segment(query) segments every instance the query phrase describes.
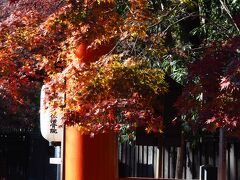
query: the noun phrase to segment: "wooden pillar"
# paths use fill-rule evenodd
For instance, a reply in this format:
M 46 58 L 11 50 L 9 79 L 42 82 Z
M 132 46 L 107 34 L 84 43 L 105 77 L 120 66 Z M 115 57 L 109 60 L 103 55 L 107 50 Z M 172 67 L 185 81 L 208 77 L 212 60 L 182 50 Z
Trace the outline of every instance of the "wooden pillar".
M 219 160 L 218 175 L 218 180 L 226 180 L 226 146 L 224 134 L 224 129 L 222 128 L 220 129 L 219 142 Z
M 65 174 L 65 180 L 117 180 L 117 151 L 116 134 L 112 133 L 99 134 L 94 137 L 90 137 L 89 135 L 82 135 L 80 131 L 76 127 L 72 126 L 70 127 L 66 127 L 65 136 L 65 162 L 64 166 Z
M 177 155 L 176 170 L 176 178 L 181 179 L 183 178 L 183 168 L 184 164 L 185 148 L 185 139 L 183 133 L 181 135 L 181 146 L 179 147 L 177 147 Z
M 163 160 L 163 157 L 162 152 L 163 154 L 162 150 L 163 152 L 163 147 L 162 143 L 159 143 L 158 148 L 158 163 L 157 161 L 158 165 L 157 174 L 157 178 L 162 178 L 162 170 L 163 166 L 162 168 L 163 161 L 162 163 Z

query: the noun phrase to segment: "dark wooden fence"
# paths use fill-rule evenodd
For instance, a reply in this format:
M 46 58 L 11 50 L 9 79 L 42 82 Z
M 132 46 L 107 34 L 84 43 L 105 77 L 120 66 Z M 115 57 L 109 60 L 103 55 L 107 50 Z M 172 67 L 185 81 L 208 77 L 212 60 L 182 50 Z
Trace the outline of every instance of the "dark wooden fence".
M 41 137 L 40 132 L 6 131 L 0 133 L 0 180 L 52 180 L 56 179 L 56 169 L 57 171 L 56 165 L 49 165 L 49 157 L 53 155 L 53 149 L 50 148 L 48 142 Z
M 0 180 L 52 180 L 56 179 L 56 165 L 49 165 L 49 157 L 53 157 L 53 150 L 49 147 L 48 142 L 41 137 L 40 133 L 26 132 L 2 132 L 0 135 Z M 166 178 L 176 178 L 176 171 L 179 143 L 168 143 L 174 140 L 166 138 L 162 145 L 157 145 L 153 142 L 146 144 L 134 144 L 130 145 L 126 143 L 119 144 L 119 158 L 119 177 L 149 177 L 153 178 L 157 177 Z M 218 167 L 218 137 L 209 137 L 203 139 L 194 145 L 190 142 L 185 142 L 185 149 L 183 165 L 183 179 L 199 179 L 199 165 L 207 165 L 207 164 Z M 226 145 L 227 151 L 226 155 L 227 163 L 227 180 L 240 180 L 240 140 L 235 138 L 227 138 Z
M 27 171 L 27 166 L 29 150 L 29 138 L 27 134 L 23 133 L 17 133 L 19 134 L 11 133 L 3 133 L 1 134 L 0 135 L 0 179 L 17 179 L 22 180 L 26 179 Z
M 134 144 L 130 145 L 126 142 L 127 143 L 119 143 L 119 177 L 149 177 L 154 178 L 158 177 L 163 178 L 175 178 L 176 174 L 178 147 L 169 143 L 163 144 L 162 146 L 150 145 L 138 145 Z M 191 142 L 185 142 L 185 149 L 183 165 L 183 179 L 199 179 L 199 169 L 200 165 L 210 165 L 218 167 L 218 137 L 209 137 L 200 140 L 200 141 L 194 144 Z M 227 180 L 240 180 L 240 140 L 235 138 L 227 138 L 226 145 L 227 151 L 226 155 L 227 163 Z

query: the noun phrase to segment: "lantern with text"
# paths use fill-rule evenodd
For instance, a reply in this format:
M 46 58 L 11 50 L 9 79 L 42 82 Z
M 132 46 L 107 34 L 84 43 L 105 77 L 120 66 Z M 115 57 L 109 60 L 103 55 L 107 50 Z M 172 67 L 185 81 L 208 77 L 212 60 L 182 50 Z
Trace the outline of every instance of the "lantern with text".
M 61 142 L 63 131 L 63 129 L 61 125 L 63 124 L 63 115 L 62 113 L 54 114 L 52 113 L 53 107 L 50 106 L 52 105 L 47 105 L 46 102 L 46 87 L 44 84 L 41 90 L 40 112 L 40 123 L 41 133 L 44 138 L 50 142 Z

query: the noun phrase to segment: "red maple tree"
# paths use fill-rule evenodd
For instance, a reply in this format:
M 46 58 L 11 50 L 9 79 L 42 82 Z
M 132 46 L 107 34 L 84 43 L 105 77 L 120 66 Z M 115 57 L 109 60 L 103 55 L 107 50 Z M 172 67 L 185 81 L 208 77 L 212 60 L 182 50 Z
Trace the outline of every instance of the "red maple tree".
M 167 92 L 167 84 L 164 80 L 164 74 L 162 70 L 152 67 L 148 61 L 140 57 L 128 56 L 123 58 L 124 49 L 117 52 L 115 47 L 119 42 L 133 39 L 140 35 L 140 39 L 146 39 L 146 28 L 139 23 L 150 15 L 146 10 L 146 1 L 133 2 L 131 14 L 123 18 L 112 1 L 83 1 L 67 1 L 63 3 L 58 1 L 34 1 L 20 0 L 2 4 L 7 13 L 1 20 L 0 27 L 1 31 L 0 35 L 1 43 L 0 55 L 1 71 L 1 86 L 4 91 L 4 97 L 8 92 L 8 96 L 12 97 L 11 108 L 23 104 L 36 110 L 33 99 L 27 95 L 30 88 L 38 96 L 37 92 L 43 82 L 48 84 L 48 103 L 54 107 L 54 113 L 64 113 L 66 122 L 76 124 L 85 132 L 97 132 L 112 129 L 118 132 L 122 126 L 135 127 L 139 124 L 145 124 L 149 131 L 153 130 L 157 131 L 162 130 L 162 114 L 156 114 L 153 103 L 157 97 Z M 66 96 L 64 109 L 57 93 L 64 92 Z M 128 21 L 128 28 L 123 22 Z
M 226 41 L 212 43 L 204 52 L 203 57 L 189 65 L 189 74 L 188 76 L 189 82 L 185 87 L 182 95 L 177 102 L 177 106 L 181 115 L 185 115 L 186 120 L 194 130 L 206 128 L 211 131 L 215 130 L 217 128 L 223 127 L 229 130 L 239 129 L 240 113 L 239 109 L 240 105 L 240 85 L 239 81 L 240 69 L 240 58 L 239 53 L 240 41 L 240 37 L 234 37 Z

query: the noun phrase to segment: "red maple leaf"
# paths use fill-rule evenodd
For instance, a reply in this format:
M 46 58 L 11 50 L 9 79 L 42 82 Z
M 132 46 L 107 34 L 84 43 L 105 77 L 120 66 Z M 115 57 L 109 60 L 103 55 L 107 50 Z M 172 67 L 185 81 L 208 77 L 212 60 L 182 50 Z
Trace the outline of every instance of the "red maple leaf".
M 226 89 L 228 88 L 230 84 L 230 80 L 226 77 L 224 77 L 221 79 L 220 86 L 221 90 Z

